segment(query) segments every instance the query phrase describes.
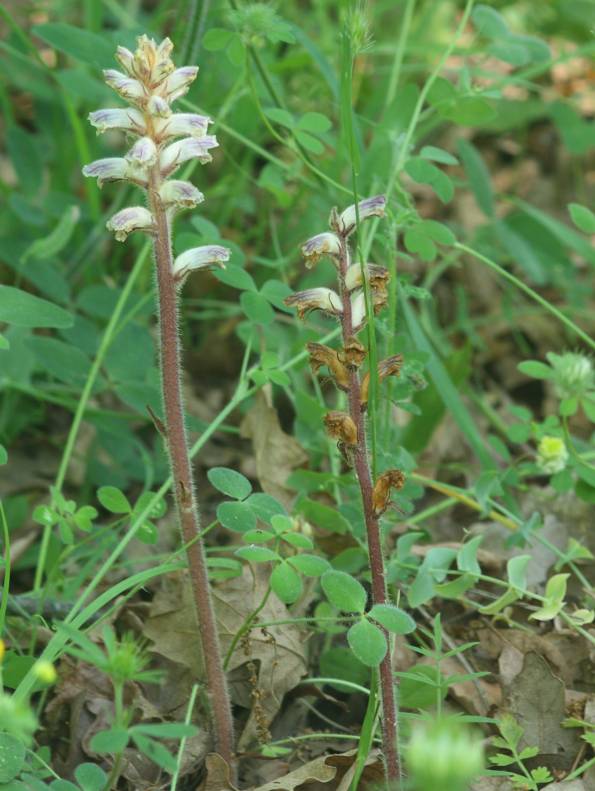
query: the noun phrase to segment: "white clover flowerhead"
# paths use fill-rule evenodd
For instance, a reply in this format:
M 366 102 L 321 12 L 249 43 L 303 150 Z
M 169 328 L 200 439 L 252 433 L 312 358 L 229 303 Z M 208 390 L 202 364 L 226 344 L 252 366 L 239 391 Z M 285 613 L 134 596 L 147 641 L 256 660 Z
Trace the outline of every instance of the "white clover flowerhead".
M 554 474 L 564 469 L 570 456 L 563 438 L 547 435 L 541 438 L 538 445 L 536 461 L 537 465 L 542 472 L 546 474 Z
M 99 159 L 85 166 L 82 171 L 85 176 L 97 178 L 100 187 L 106 181 L 126 180 L 147 191 L 149 209 L 139 206 L 122 209 L 108 221 L 107 228 L 113 231 L 117 240 L 124 241 L 129 234 L 138 230 L 153 234 L 161 224 L 157 221 L 163 212 L 166 224 L 177 211 L 195 207 L 204 201 L 204 195 L 189 181 L 169 178 L 179 166 L 194 159 L 202 163 L 212 161 L 211 150 L 219 146 L 216 137 L 208 133 L 211 118 L 195 113 L 174 113 L 171 104 L 187 93 L 198 72 L 197 66 L 175 67 L 171 57 L 174 44 L 167 38 L 160 43 L 144 35 L 138 38 L 136 51 L 119 46 L 115 55 L 122 70 L 110 69 L 104 71 L 105 82 L 122 98 L 129 103 L 129 107 L 100 109 L 90 113 L 89 120 L 99 134 L 109 131 L 121 131 L 136 139 L 124 156 Z M 222 246 L 213 245 L 189 250 L 177 257 L 172 265 L 172 275 L 179 283 L 193 270 L 222 266 L 229 258 L 229 251 Z
M 312 268 L 322 256 L 329 256 L 334 259 L 338 257 L 341 251 L 341 243 L 338 237 L 334 233 L 328 232 L 323 232 L 309 239 L 302 245 L 301 250 L 305 260 L 306 268 Z
M 573 352 L 566 352 L 560 355 L 550 352 L 546 356 L 554 371 L 553 380 L 558 398 L 580 398 L 590 391 L 595 390 L 595 370 L 592 359 L 584 354 Z

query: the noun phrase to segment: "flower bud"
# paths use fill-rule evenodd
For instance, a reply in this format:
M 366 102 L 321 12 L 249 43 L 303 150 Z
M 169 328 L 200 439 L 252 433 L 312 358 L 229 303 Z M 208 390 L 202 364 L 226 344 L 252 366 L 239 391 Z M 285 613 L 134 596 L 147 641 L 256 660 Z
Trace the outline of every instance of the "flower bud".
M 115 57 L 128 75 L 132 77 L 135 77 L 134 66 L 134 55 L 128 48 L 119 45 L 117 48 Z
M 4 641 L 0 639 L 0 665 L 2 662 L 6 651 L 6 647 Z
M 146 208 L 137 206 L 125 208 L 113 216 L 106 224 L 106 228 L 110 231 L 114 232 L 116 240 L 121 241 L 125 241 L 128 235 L 136 230 L 147 231 L 152 232 L 155 227 L 153 218 L 151 214 Z
M 346 413 L 339 411 L 331 411 L 324 416 L 324 422 L 326 430 L 330 437 L 337 439 L 341 446 L 352 447 L 357 445 L 358 438 L 356 425 L 351 417 Z
M 402 471 L 394 469 L 382 473 L 378 478 L 373 489 L 372 499 L 374 514 L 378 517 L 386 511 L 390 503 L 390 493 L 393 488 L 399 490 L 404 486 L 405 481 L 405 477 Z
M 225 262 L 229 261 L 230 253 L 230 249 L 217 245 L 206 245 L 189 249 L 175 258 L 173 266 L 174 277 L 176 281 L 183 281 L 188 275 L 192 271 L 199 269 L 210 269 L 214 267 L 225 268 Z
M 347 368 L 339 359 L 337 351 L 325 345 L 312 342 L 307 344 L 307 348 L 310 356 L 310 365 L 314 374 L 317 374 L 319 370 L 322 366 L 326 366 L 329 370 L 336 385 L 341 390 L 347 392 L 349 388 L 349 376 Z
M 113 181 L 126 179 L 130 175 L 129 162 L 123 158 L 105 158 L 93 162 L 83 167 L 82 172 L 85 177 L 97 177 L 99 188 L 107 181 Z
M 146 98 L 146 93 L 144 87 L 138 80 L 129 77 L 116 70 L 110 69 L 103 71 L 105 82 L 124 99 L 140 106 Z
M 199 139 L 190 137 L 184 138 L 169 145 L 160 153 L 160 167 L 163 175 L 166 176 L 175 171 L 175 169 L 188 160 L 196 158 L 203 164 L 211 161 L 213 157 L 207 152 L 218 145 L 216 137 L 212 135 L 207 135 Z
M 203 138 L 207 134 L 208 126 L 212 122 L 209 117 L 192 113 L 177 113 L 158 120 L 155 124 L 155 132 L 160 139 L 166 139 L 181 136 L 188 136 L 194 138 Z
M 204 201 L 204 195 L 191 183 L 186 181 L 173 179 L 165 181 L 160 188 L 159 192 L 162 203 L 165 208 L 176 208 L 180 209 L 187 208 L 192 208 Z
M 366 308 L 365 295 L 362 291 L 351 297 L 352 328 L 354 332 L 358 332 L 363 326 L 366 320 Z
M 147 112 L 152 116 L 156 118 L 168 118 L 171 114 L 171 109 L 167 101 L 162 97 L 154 94 L 148 99 L 147 106 Z
M 157 156 L 157 149 L 155 144 L 150 137 L 143 137 L 136 141 L 136 142 L 126 155 L 126 159 L 134 166 L 141 168 L 147 168 L 155 163 Z
M 33 672 L 38 680 L 45 684 L 52 684 L 56 681 L 57 675 L 55 668 L 50 662 L 43 660 L 38 660 L 33 667 Z
M 288 307 L 296 307 L 300 319 L 303 319 L 307 313 L 313 310 L 320 310 L 324 313 L 335 316 L 341 315 L 343 308 L 342 302 L 338 294 L 334 291 L 328 288 L 322 287 L 317 287 L 292 294 L 284 299 L 284 304 Z
M 158 85 L 175 69 L 170 57 L 173 47 L 171 40 L 166 37 L 158 46 L 154 40 L 143 35 L 138 38 L 138 46 L 134 56 L 133 70 L 135 75 L 148 86 Z
M 339 238 L 335 234 L 328 232 L 323 232 L 307 240 L 303 245 L 301 249 L 305 262 L 307 268 L 312 268 L 322 256 L 339 257 L 341 250 L 341 246 Z
M 564 440 L 558 437 L 545 435 L 539 442 L 536 463 L 542 472 L 548 474 L 554 474 L 563 470 L 566 466 L 569 456 Z
M 196 78 L 198 71 L 198 66 L 186 66 L 174 70 L 167 78 L 160 88 L 159 92 L 170 104 L 177 99 L 183 96 L 188 92 L 190 85 Z
M 383 217 L 385 214 L 386 199 L 384 195 L 378 195 L 361 201 L 357 205 L 358 211 L 356 216 L 356 205 L 353 205 L 344 210 L 336 220 L 331 214 L 331 227 L 345 237 L 350 235 L 356 227 L 356 217 L 358 214 L 360 222 L 373 216 Z M 335 223 L 337 227 L 333 227 Z
M 111 109 L 101 109 L 90 113 L 88 117 L 89 121 L 97 130 L 97 134 L 105 132 L 109 130 L 115 130 L 129 132 L 140 135 L 144 134 L 146 129 L 144 120 L 142 115 L 138 110 L 131 108 L 115 108 Z

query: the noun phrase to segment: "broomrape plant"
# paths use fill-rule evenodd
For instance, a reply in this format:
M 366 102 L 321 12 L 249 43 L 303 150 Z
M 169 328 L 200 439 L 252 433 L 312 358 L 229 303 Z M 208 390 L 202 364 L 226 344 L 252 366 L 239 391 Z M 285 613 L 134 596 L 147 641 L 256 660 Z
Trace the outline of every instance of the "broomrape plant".
M 147 207 L 139 205 L 122 209 L 108 221 L 107 228 L 122 242 L 134 231 L 146 232 L 152 238 L 157 273 L 160 356 L 164 413 L 164 421 L 154 420 L 166 443 L 172 471 L 174 495 L 183 538 L 187 546 L 188 562 L 200 632 L 213 720 L 216 750 L 233 766 L 233 723 L 210 591 L 204 550 L 200 537 L 200 523 L 185 429 L 181 390 L 182 375 L 178 329 L 179 293 L 184 280 L 193 271 L 225 266 L 230 251 L 218 245 L 201 246 L 187 250 L 174 259 L 171 241 L 172 221 L 180 210 L 195 208 L 205 197 L 191 182 L 170 178 L 183 163 L 196 159 L 203 164 L 212 161 L 210 151 L 218 145 L 216 137 L 207 133 L 211 119 L 197 114 L 172 112 L 171 104 L 186 93 L 199 72 L 196 66 L 175 67 L 170 57 L 174 44 L 167 38 L 159 44 L 145 36 L 140 36 L 135 53 L 118 46 L 116 57 L 124 72 L 109 69 L 104 72 L 105 81 L 130 106 L 123 108 L 101 109 L 90 114 L 89 120 L 99 133 L 118 129 L 136 139 L 125 156 L 96 160 L 83 169 L 84 175 L 97 178 L 100 186 L 107 181 L 129 181 L 145 191 Z
M 400 354 L 379 362 L 377 371 L 359 375 L 368 351 L 355 335 L 366 326 L 368 317 L 365 281 L 367 281 L 371 309 L 377 314 L 387 303 L 389 273 L 386 268 L 369 263 L 352 262 L 349 239 L 359 222 L 374 216 L 384 217 L 386 198 L 378 194 L 340 212 L 333 208 L 329 220 L 330 232 L 321 233 L 306 241 L 302 248 L 307 267 L 313 267 L 322 256 L 330 256 L 336 268 L 338 291 L 327 288 L 315 288 L 295 293 L 286 298 L 285 304 L 296 308 L 300 319 L 313 310 L 320 310 L 341 323 L 342 348 L 335 349 L 319 343 L 308 343 L 312 371 L 316 373 L 325 365 L 338 389 L 347 394 L 348 410 L 332 410 L 324 416 L 325 431 L 335 440 L 346 463 L 354 468 L 361 493 L 367 537 L 372 585 L 373 609 L 364 616 L 365 591 L 354 591 L 353 604 L 346 604 L 354 580 L 344 573 L 329 571 L 322 578 L 322 586 L 333 604 L 342 609 L 348 608 L 361 614 L 361 619 L 348 631 L 348 640 L 356 655 L 368 664 L 378 664 L 383 714 L 383 745 L 388 781 L 393 782 L 399 779 L 399 762 L 397 752 L 397 719 L 391 659 L 387 631 L 402 633 L 412 630 L 403 613 L 388 603 L 379 519 L 389 505 L 392 490 L 403 488 L 405 475 L 399 470 L 386 470 L 373 482 L 368 457 L 365 419 L 371 373 L 380 381 L 388 376 L 399 376 L 402 363 Z

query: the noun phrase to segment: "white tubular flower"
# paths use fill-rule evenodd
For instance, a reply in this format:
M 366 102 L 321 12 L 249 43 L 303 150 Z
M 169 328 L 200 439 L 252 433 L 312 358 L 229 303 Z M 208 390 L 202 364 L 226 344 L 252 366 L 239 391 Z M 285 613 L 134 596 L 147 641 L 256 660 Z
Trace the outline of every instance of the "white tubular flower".
M 142 114 L 138 110 L 131 108 L 114 108 L 112 109 L 102 109 L 90 113 L 88 117 L 89 121 L 97 130 L 98 134 L 103 133 L 109 130 L 115 130 L 129 132 L 140 135 L 145 134 L 145 123 Z
M 117 48 L 115 57 L 128 75 L 132 77 L 135 77 L 134 66 L 134 55 L 128 48 L 119 45 Z
M 299 318 L 303 319 L 307 313 L 313 310 L 320 310 L 325 313 L 335 316 L 341 315 L 343 311 L 343 305 L 340 296 L 334 291 L 325 287 L 318 287 L 294 293 L 283 300 L 284 304 L 289 307 L 296 307 Z
M 187 208 L 193 208 L 204 201 L 204 196 L 192 183 L 181 180 L 167 180 L 161 186 L 159 192 L 162 203 L 165 208 L 176 208 L 180 209 Z
M 83 167 L 82 172 L 85 177 L 97 177 L 99 188 L 107 181 L 114 181 L 126 179 L 129 175 L 129 162 L 123 158 L 104 158 L 93 162 Z
M 157 148 L 151 137 L 143 137 L 136 141 L 136 142 L 126 155 L 126 159 L 134 166 L 141 169 L 149 167 L 154 164 L 157 158 Z
M 374 264 L 368 263 L 365 268 L 368 276 L 368 279 L 372 287 L 380 287 L 388 281 L 389 274 L 387 268 Z M 348 267 L 345 278 L 345 287 L 350 291 L 363 286 L 362 267 L 359 262 Z
M 155 122 L 155 129 L 156 133 L 160 139 L 166 139 L 181 136 L 188 136 L 194 138 L 201 138 L 206 136 L 208 129 L 208 125 L 213 122 L 209 117 L 191 113 L 176 113 Z
M 154 231 L 154 220 L 152 215 L 146 208 L 137 206 L 125 208 L 114 215 L 106 224 L 106 228 L 110 231 L 114 232 L 116 240 L 121 241 L 125 241 L 128 235 L 136 230 L 149 231 Z
M 384 195 L 378 195 L 359 202 L 358 207 L 359 220 L 362 221 L 373 216 L 383 217 L 385 213 L 386 199 Z M 338 219 L 338 229 L 344 236 L 348 236 L 356 227 L 356 206 L 352 205 L 343 211 Z
M 322 256 L 338 257 L 341 250 L 341 246 L 339 238 L 334 234 L 330 232 L 323 232 L 307 240 L 303 245 L 301 249 L 305 262 L 307 268 L 312 268 Z
M 186 66 L 174 70 L 160 87 L 159 92 L 170 103 L 183 96 L 187 93 L 191 84 L 196 78 L 198 71 L 198 66 Z
M 168 118 L 171 114 L 171 109 L 167 101 L 162 97 L 158 95 L 152 95 L 147 102 L 147 110 L 151 116 L 161 119 L 162 118 Z
M 189 137 L 175 142 L 166 147 L 160 154 L 160 167 L 163 175 L 166 176 L 172 173 L 178 166 L 191 159 L 197 158 L 203 164 L 211 161 L 213 157 L 207 152 L 212 148 L 217 147 L 218 144 L 215 136 L 211 135 L 207 135 L 201 138 L 195 138 Z
M 351 297 L 352 328 L 354 333 L 360 330 L 363 326 L 366 320 L 366 311 L 365 294 L 361 292 Z
M 189 249 L 175 258 L 173 266 L 173 273 L 176 281 L 181 281 L 185 279 L 191 271 L 202 269 L 209 269 L 214 267 L 225 268 L 225 262 L 229 261 L 230 253 L 230 249 L 217 245 L 207 245 Z
M 113 69 L 109 69 L 103 71 L 105 82 L 123 98 L 135 104 L 142 104 L 146 97 L 146 92 L 141 82 Z

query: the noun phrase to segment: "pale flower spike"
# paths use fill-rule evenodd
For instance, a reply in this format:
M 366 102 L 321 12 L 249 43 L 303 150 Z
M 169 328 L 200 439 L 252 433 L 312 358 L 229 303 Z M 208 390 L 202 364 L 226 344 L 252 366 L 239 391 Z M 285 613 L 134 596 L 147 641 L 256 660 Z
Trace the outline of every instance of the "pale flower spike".
M 130 107 L 97 109 L 88 116 L 98 133 L 120 131 L 135 138 L 125 156 L 99 159 L 83 167 L 84 176 L 97 178 L 100 187 L 104 181 L 127 180 L 145 191 L 147 206 L 132 206 L 117 212 L 106 224 L 120 242 L 136 230 L 151 235 L 156 272 L 159 350 L 163 418 L 151 415 L 164 440 L 171 468 L 171 482 L 181 533 L 186 550 L 192 593 L 198 622 L 196 648 L 205 669 L 205 684 L 213 722 L 214 749 L 230 769 L 232 783 L 236 782 L 233 717 L 212 598 L 185 424 L 182 396 L 183 371 L 179 332 L 179 307 L 180 287 L 191 272 L 225 266 L 231 251 L 217 244 L 189 249 L 174 258 L 172 252 L 172 220 L 180 210 L 194 208 L 204 200 L 203 194 L 189 181 L 169 178 L 178 167 L 192 159 L 203 163 L 211 161 L 211 150 L 218 146 L 216 136 L 207 133 L 212 119 L 197 113 L 172 113 L 172 104 L 187 93 L 198 72 L 195 66 L 175 67 L 171 58 L 172 42 L 167 38 L 159 44 L 146 36 L 140 36 L 136 52 L 118 46 L 116 57 L 122 71 L 110 69 L 104 72 L 105 81 Z
M 385 211 L 386 199 L 384 195 L 378 195 L 359 202 L 358 207 L 359 220 L 362 221 L 373 216 L 384 217 Z M 356 206 L 352 205 L 343 211 L 339 217 L 339 231 L 347 237 L 356 227 Z
M 218 146 L 216 136 L 208 134 L 210 117 L 194 113 L 173 113 L 171 107 L 173 102 L 187 93 L 198 72 L 197 66 L 175 67 L 170 57 L 174 44 L 167 38 L 159 44 L 146 36 L 140 36 L 135 53 L 120 45 L 115 56 L 123 70 L 108 69 L 103 72 L 106 83 L 132 106 L 121 108 L 106 108 L 89 113 L 89 120 L 99 134 L 109 131 L 121 131 L 137 138 L 124 157 L 109 157 L 97 160 L 83 167 L 83 175 L 96 178 L 100 187 L 107 181 L 126 180 L 148 191 L 152 184 L 169 218 L 180 210 L 194 208 L 204 201 L 204 196 L 191 182 L 168 179 L 182 164 L 194 159 L 206 164 L 212 160 L 210 151 Z M 107 222 L 107 229 L 114 232 L 117 240 L 124 241 L 129 234 L 136 230 L 153 233 L 156 219 L 148 209 L 133 207 L 119 212 Z M 177 281 L 183 280 L 190 271 L 221 264 L 229 258 L 229 251 L 218 253 L 208 266 L 184 263 L 182 276 L 179 267 L 173 270 Z M 196 252 L 194 256 L 184 260 L 184 252 L 176 261 L 196 261 Z

